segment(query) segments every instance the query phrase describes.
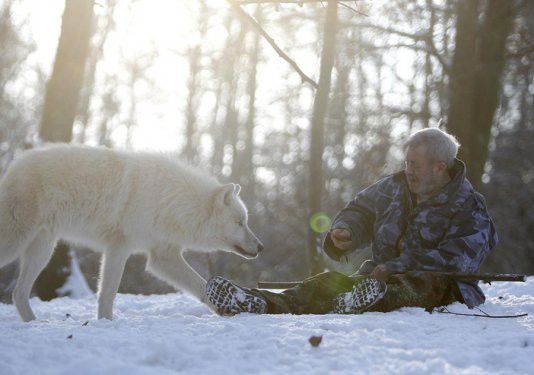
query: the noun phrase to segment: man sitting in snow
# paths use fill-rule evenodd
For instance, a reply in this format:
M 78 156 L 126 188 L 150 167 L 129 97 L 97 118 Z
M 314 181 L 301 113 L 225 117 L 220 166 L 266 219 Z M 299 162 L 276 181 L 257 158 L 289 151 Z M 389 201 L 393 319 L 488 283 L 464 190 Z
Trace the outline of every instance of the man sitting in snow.
M 326 272 L 305 280 L 297 286 L 279 293 L 240 287 L 220 277 L 212 278 L 206 285 L 207 300 L 223 315 L 234 314 L 242 312 L 263 313 L 322 314 L 327 313 L 360 313 L 364 311 L 390 311 L 406 306 L 430 308 L 446 305 L 456 301 L 464 302 L 470 309 L 484 302 L 485 298 L 476 282 L 459 282 L 445 276 L 419 271 L 450 271 L 476 273 L 488 253 L 498 241 L 492 220 L 487 212 L 484 199 L 466 178 L 466 165 L 456 158 L 459 145 L 453 136 L 436 128 L 429 128 L 413 133 L 405 144 L 405 170 L 386 177 L 359 193 L 336 217 L 323 245 L 326 254 L 337 261 L 356 249 L 372 244 L 373 259 L 365 261 L 354 276 L 349 277 L 337 272 Z

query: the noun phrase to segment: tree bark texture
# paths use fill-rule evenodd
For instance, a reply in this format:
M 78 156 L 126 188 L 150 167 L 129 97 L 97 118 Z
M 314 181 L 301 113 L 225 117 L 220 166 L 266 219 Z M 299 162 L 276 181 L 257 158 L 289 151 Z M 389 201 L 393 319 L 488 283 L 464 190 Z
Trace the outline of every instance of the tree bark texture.
M 320 74 L 317 91 L 314 99 L 312 119 L 311 120 L 311 136 L 309 170 L 309 199 L 308 206 L 309 215 L 308 220 L 315 213 L 319 212 L 321 208 L 321 201 L 324 182 L 322 161 L 324 149 L 324 121 L 327 111 L 331 81 L 332 68 L 334 63 L 336 34 L 338 20 L 337 7 L 338 7 L 337 0 L 329 0 L 326 12 L 320 70 Z M 312 275 L 323 271 L 324 265 L 320 255 L 317 251 L 317 238 L 318 234 L 314 232 L 310 225 L 308 225 L 308 233 L 309 271 Z
M 478 26 L 478 1 L 473 0 L 468 1 L 458 1 L 457 8 L 456 45 L 452 65 L 449 88 L 448 130 L 456 136 L 462 145 L 460 152 L 460 156 L 466 163 L 468 167 L 468 176 L 475 187 L 480 188 L 487 156 L 493 118 L 498 104 L 498 99 L 501 92 L 501 79 L 504 67 L 506 51 L 505 42 L 511 29 L 515 5 L 513 1 L 489 0 L 483 15 L 482 25 Z
M 55 142 L 70 142 L 72 137 L 72 129 L 77 110 L 78 103 L 83 82 L 85 66 L 89 49 L 93 11 L 93 1 L 87 0 L 66 0 L 60 37 L 52 73 L 46 87 L 43 110 L 40 126 L 40 136 L 44 141 Z
M 70 142 L 72 138 L 73 123 L 77 112 L 78 103 L 83 82 L 84 70 L 88 54 L 90 38 L 92 34 L 93 0 L 66 0 L 62 21 L 61 31 L 52 74 L 47 84 L 39 134 L 42 140 L 48 142 Z M 60 243 L 47 267 L 42 271 L 34 286 L 36 294 L 43 300 L 48 300 L 57 297 L 57 289 L 63 286 L 69 274 L 70 262 L 67 244 Z

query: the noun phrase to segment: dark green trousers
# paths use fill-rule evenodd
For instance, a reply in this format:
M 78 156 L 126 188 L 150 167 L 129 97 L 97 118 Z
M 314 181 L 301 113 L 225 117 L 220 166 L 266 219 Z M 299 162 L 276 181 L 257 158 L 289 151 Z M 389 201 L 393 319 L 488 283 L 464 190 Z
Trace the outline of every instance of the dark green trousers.
M 253 292 L 262 296 L 268 301 L 267 313 L 272 314 L 290 313 L 295 314 L 325 314 L 331 312 L 333 308 L 333 301 L 337 295 L 351 291 L 354 285 L 367 276 L 363 275 L 353 275 L 349 277 L 338 272 L 325 272 L 306 279 L 296 286 L 279 293 L 274 293 L 266 290 L 252 289 Z M 413 271 L 405 274 L 391 276 L 387 283 L 387 291 L 383 299 L 369 309 L 369 311 L 389 312 L 403 307 L 415 307 L 430 308 L 447 305 L 456 301 L 462 300 L 455 282 L 448 277 L 431 275 L 426 273 Z

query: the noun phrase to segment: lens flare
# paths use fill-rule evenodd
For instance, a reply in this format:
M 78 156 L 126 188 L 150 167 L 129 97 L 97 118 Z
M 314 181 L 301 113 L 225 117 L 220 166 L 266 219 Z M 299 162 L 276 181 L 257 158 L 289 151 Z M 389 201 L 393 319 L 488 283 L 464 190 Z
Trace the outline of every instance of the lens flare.
M 322 212 L 318 212 L 314 214 L 313 214 L 311 218 L 309 223 L 312 230 L 317 233 L 323 233 L 329 230 L 333 221 L 330 218 L 326 213 Z

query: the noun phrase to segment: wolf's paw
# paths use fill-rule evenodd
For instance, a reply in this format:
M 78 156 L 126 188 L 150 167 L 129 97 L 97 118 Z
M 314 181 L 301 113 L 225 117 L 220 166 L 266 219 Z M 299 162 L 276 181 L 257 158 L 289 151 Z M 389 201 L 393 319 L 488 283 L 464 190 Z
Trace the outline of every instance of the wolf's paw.
M 254 294 L 245 288 L 240 287 L 221 277 L 217 276 L 209 280 L 206 286 L 206 292 L 207 300 L 212 307 L 221 315 L 226 316 L 234 315 L 245 312 L 251 313 L 262 314 L 266 312 L 267 306 L 267 302 L 260 296 Z
M 358 314 L 367 310 L 372 306 L 383 298 L 387 290 L 387 286 L 385 282 L 372 278 L 366 278 L 354 286 L 352 291 L 338 295 L 335 299 L 333 312 L 341 314 Z

